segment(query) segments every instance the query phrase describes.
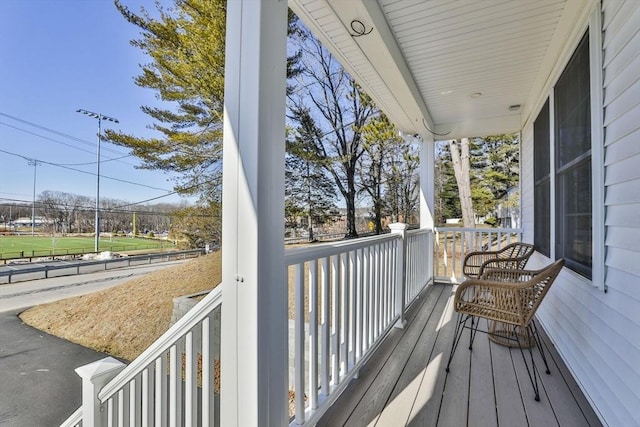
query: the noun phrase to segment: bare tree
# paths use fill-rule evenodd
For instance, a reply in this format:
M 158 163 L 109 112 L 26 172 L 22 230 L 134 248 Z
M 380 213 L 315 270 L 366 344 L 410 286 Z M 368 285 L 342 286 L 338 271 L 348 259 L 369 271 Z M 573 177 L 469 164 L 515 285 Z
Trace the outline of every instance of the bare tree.
M 289 97 L 291 114 L 289 118 L 299 123 L 308 116 L 319 126 L 323 133 L 312 141 L 316 157 L 332 178 L 345 201 L 347 217 L 347 227 L 345 238 L 357 237 L 355 211 L 356 203 L 358 162 L 364 151 L 362 133 L 362 128 L 376 111 L 369 98 L 321 43 L 307 31 L 301 30 L 294 39 L 302 53 L 299 65 L 302 69 L 297 87 Z

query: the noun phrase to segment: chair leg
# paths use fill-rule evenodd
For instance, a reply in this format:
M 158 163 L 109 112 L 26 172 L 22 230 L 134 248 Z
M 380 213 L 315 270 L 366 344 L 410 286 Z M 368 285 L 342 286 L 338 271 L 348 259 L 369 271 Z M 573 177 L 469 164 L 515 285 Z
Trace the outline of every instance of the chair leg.
M 518 329 L 521 327 L 515 327 L 514 330 L 514 335 L 516 340 L 524 362 L 530 381 L 534 390 L 535 396 L 535 401 L 540 401 L 539 392 L 538 382 L 537 377 L 537 370 L 535 365 L 535 361 L 533 355 L 532 346 L 529 346 L 529 352 L 531 364 L 531 368 L 530 368 L 519 338 Z M 533 338 L 528 327 L 526 329 L 528 342 L 530 342 Z
M 450 355 L 445 371 L 449 373 L 450 364 L 453 357 L 455 351 L 462 335 L 463 329 L 464 331 L 464 326 L 469 317 L 468 315 L 464 316 L 460 313 L 458 313 L 456 327 L 454 334 Z
M 542 340 L 539 334 L 535 321 L 532 319 L 530 324 L 529 327 L 531 327 L 532 335 L 539 350 L 546 368 L 546 374 L 550 374 L 551 373 L 549 367 L 543 347 Z
M 476 333 L 478 329 L 480 321 L 480 319 L 475 319 L 475 317 L 471 315 L 471 326 L 470 337 L 469 350 L 472 350 L 472 346 L 475 339 Z

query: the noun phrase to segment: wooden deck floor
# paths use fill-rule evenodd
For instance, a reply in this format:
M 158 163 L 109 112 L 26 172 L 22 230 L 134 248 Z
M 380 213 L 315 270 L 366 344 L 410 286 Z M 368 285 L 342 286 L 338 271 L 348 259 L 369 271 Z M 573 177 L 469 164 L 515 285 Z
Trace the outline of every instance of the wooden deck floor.
M 412 307 L 408 316 L 409 322 L 404 330 L 394 329 L 360 372 L 359 378 L 352 381 L 345 391 L 319 422 L 318 426 L 397 426 L 488 427 L 495 426 L 514 427 L 518 426 L 571 427 L 600 426 L 601 424 L 550 342 L 543 333 L 546 352 L 552 375 L 546 375 L 542 369 L 539 403 L 534 400 L 534 395 L 519 349 L 512 349 L 490 342 L 485 334 L 477 334 L 473 350 L 469 352 L 464 335 L 455 355 L 448 375 L 445 370 L 455 326 L 456 315 L 451 308 L 455 288 L 449 285 L 434 285 L 425 291 L 423 296 Z M 538 350 L 535 349 L 536 364 L 543 366 Z

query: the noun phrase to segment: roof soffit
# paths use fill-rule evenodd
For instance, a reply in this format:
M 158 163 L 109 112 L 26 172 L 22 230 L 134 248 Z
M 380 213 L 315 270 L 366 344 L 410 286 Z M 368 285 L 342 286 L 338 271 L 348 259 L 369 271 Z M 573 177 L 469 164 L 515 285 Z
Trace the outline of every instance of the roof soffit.
M 540 0 L 535 2 L 503 0 L 461 0 L 454 2 L 442 0 L 290 0 L 291 8 L 372 97 L 377 104 L 403 131 L 426 134 L 428 129 L 451 138 L 485 135 L 519 131 L 549 90 L 560 63 L 567 55 L 567 46 L 585 24 L 586 10 L 591 9 L 597 0 Z M 371 32 L 360 37 L 352 37 L 351 21 L 358 19 Z M 514 112 L 508 108 L 513 105 L 521 105 Z

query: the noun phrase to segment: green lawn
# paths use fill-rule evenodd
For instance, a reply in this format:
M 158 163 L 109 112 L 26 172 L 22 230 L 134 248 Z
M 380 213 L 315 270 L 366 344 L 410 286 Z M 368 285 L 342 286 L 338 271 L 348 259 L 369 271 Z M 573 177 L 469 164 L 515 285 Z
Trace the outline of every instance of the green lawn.
M 14 258 L 22 256 L 44 256 L 70 254 L 93 252 L 95 242 L 93 237 L 58 237 L 54 238 L 50 237 L 34 236 L 0 236 L 0 259 L 5 259 Z M 168 241 L 121 237 L 102 237 L 100 240 L 100 251 L 108 251 L 119 252 L 150 249 L 159 249 L 173 247 L 172 243 Z

